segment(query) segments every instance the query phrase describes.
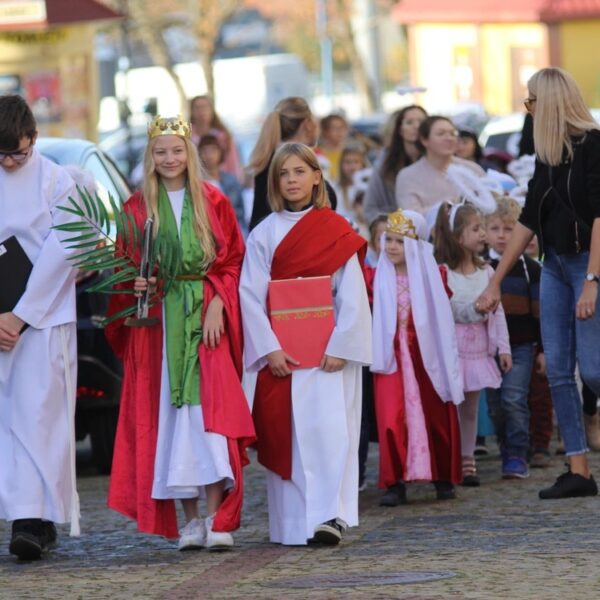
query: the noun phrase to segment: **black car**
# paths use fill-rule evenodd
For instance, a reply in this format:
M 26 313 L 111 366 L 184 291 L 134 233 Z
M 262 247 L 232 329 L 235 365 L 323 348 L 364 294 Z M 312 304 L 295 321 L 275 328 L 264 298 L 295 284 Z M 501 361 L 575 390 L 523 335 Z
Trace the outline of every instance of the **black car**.
M 81 273 L 77 280 L 77 331 L 78 353 L 77 401 L 75 420 L 76 437 L 78 441 L 90 435 L 93 459 L 99 471 L 104 474 L 110 473 L 119 407 L 122 367 L 106 341 L 102 327 L 102 321 L 107 309 L 108 296 L 98 293 L 87 293 L 87 289 L 100 279 L 110 274 L 105 272 Z M 54 162 L 63 166 L 74 165 L 91 173 L 95 179 L 99 196 L 107 202 L 109 193 L 116 199 L 125 201 L 131 193 L 128 183 L 108 157 L 93 143 L 86 140 L 54 138 L 38 138 L 36 145 L 42 154 Z

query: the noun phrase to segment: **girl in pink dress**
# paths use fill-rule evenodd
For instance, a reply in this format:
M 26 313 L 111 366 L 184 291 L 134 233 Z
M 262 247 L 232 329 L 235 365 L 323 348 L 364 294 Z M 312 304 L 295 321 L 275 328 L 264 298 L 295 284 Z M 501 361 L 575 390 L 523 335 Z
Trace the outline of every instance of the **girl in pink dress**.
M 418 212 L 398 210 L 388 216 L 374 282 L 373 325 L 373 361 L 375 404 L 380 447 L 380 471 L 379 486 L 387 489 L 380 501 L 381 506 L 395 506 L 406 502 L 405 481 L 431 481 L 435 483 L 438 500 L 455 498 L 454 484 L 461 482 L 460 437 L 456 405 L 463 400 L 463 394 L 452 313 L 445 284 L 445 269 L 436 265 L 431 244 L 421 239 L 426 237 L 426 221 Z
M 448 285 L 452 293 L 451 304 L 456 330 L 465 397 L 458 410 L 461 432 L 463 486 L 479 486 L 480 482 L 477 475 L 474 453 L 477 429 L 477 415 L 480 391 L 485 388 L 499 388 L 503 379 L 497 363 L 503 372 L 508 372 L 512 366 L 512 361 L 507 326 L 503 309 L 500 304 L 495 313 L 488 315 L 481 311 L 476 300 L 486 287 L 494 271 L 480 256 L 484 248 L 485 236 L 481 213 L 476 206 L 468 202 L 452 205 L 444 204 L 440 207 L 433 233 L 436 259 L 448 268 Z

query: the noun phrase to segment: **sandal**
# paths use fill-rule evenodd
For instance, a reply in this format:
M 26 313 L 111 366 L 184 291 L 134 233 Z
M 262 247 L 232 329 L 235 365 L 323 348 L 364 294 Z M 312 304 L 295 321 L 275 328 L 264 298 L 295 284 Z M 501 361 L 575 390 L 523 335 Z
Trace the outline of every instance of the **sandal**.
M 476 465 L 474 457 L 462 457 L 462 473 L 463 479 L 461 485 L 469 487 L 480 487 L 480 481 L 479 477 L 477 473 Z

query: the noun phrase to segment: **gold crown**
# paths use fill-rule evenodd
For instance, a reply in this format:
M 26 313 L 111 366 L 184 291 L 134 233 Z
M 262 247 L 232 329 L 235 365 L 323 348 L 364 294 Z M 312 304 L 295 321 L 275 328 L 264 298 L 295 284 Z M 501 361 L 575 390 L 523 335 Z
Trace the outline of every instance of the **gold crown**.
M 386 225 L 386 231 L 388 232 L 400 234 L 400 235 L 412 238 L 417 239 L 416 228 L 411 219 L 408 218 L 400 208 L 398 210 L 388 215 Z
M 186 138 L 191 138 L 191 125 L 183 119 L 182 115 L 170 118 L 162 118 L 159 114 L 148 124 L 148 137 L 151 139 L 163 135 L 175 135 Z

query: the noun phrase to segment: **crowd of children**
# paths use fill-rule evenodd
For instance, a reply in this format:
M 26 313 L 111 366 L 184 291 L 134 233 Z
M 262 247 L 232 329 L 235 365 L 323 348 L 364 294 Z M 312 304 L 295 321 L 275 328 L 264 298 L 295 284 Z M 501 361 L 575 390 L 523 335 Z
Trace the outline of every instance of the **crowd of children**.
M 379 444 L 379 483 L 382 507 L 407 503 L 407 483 L 433 482 L 438 500 L 454 500 L 457 485 L 480 486 L 475 454 L 480 396 L 485 390 L 502 458 L 501 477 L 517 480 L 548 464 L 553 412 L 543 378 L 544 360 L 539 321 L 540 263 L 523 254 L 502 282 L 502 301 L 493 313 L 478 304 L 519 218 L 520 206 L 514 199 L 473 190 L 475 177 L 445 154 L 455 145 L 451 122 L 410 106 L 395 117 L 392 139 L 404 141 L 406 159 L 397 171 L 418 159 L 415 131 L 429 144 L 423 162 L 444 154 L 449 177 L 446 185 L 456 196 L 433 207 L 433 217 L 400 208 L 377 215 L 367 223 L 362 206 L 371 170 L 365 146 L 346 143 L 348 124 L 340 115 L 324 119 L 322 145 L 314 151 L 302 141 L 315 140 L 314 118 L 300 98 L 283 100 L 270 119 L 279 136 L 260 164 L 266 205 L 244 244 L 245 222 L 239 179 L 223 165 L 238 159 L 209 99 L 197 97 L 193 104 L 193 122 L 157 117 L 149 124 L 143 190 L 134 194 L 124 207 L 141 230 L 149 216 L 162 249 L 177 256 L 169 281 L 140 277 L 113 295 L 110 311 L 117 314 L 137 295 L 149 292 L 155 301 L 150 311 L 157 324 L 130 328 L 119 318 L 106 329 L 109 341 L 125 365 L 122 396 L 108 506 L 136 520 L 141 531 L 179 538 L 179 549 L 230 549 L 241 517 L 247 446 L 255 443 L 259 461 L 267 470 L 270 540 L 279 544 L 339 543 L 346 528 L 358 525 L 358 494 L 365 484 L 365 461 L 369 438 L 368 405 L 372 400 Z M 10 492 L 7 477 L 0 477 L 1 516 L 14 520 L 11 552 L 21 558 L 37 558 L 48 548 L 54 522 L 76 519 L 77 499 L 74 487 L 53 491 L 13 486 L 22 479 L 15 470 Z M 63 352 L 67 352 L 72 313 L 44 321 L 28 292 L 12 311 L 0 315 L 0 375 L 18 390 L 26 387 L 9 363 L 18 352 L 32 352 L 35 336 L 63 337 Z M 317 362 L 304 367 L 274 332 L 274 319 L 306 318 L 331 315 L 333 327 Z M 0 131 L 0 185 L 26 185 L 12 173 L 28 161 L 42 164 L 38 179 L 55 170 L 30 150 L 35 142 L 35 123 L 26 130 Z M 272 309 L 272 282 L 325 280 L 326 299 L 316 302 L 306 290 L 284 310 Z M 65 299 L 70 293 L 72 274 L 55 240 L 56 268 L 63 266 Z M 294 107 L 293 133 L 282 135 L 280 117 Z M 36 269 L 40 247 L 34 246 L 33 284 L 53 287 Z M 11 433 L 1 420 L 0 447 L 12 447 Z M 181 501 L 186 523 L 179 530 L 173 499 Z M 66 450 L 51 468 L 70 469 Z M 249 385 L 240 385 L 243 371 L 256 374 Z M 41 457 L 19 457 L 24 469 Z M 119 251 L 139 257 L 139 250 L 118 245 Z M 21 505 L 26 494 L 35 496 L 30 509 Z M 23 226 L 18 223 L 1 238 L 20 233 Z M 198 499 L 206 498 L 206 517 L 201 517 Z M 69 193 L 68 177 L 61 189 L 62 197 Z M 65 365 L 47 365 L 64 375 Z M 326 185 L 325 173 L 332 175 L 332 187 Z M 332 211 L 331 189 L 338 202 Z M 24 322 L 32 326 L 19 335 Z

